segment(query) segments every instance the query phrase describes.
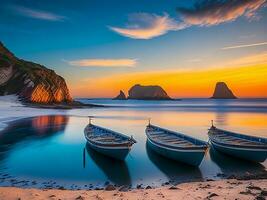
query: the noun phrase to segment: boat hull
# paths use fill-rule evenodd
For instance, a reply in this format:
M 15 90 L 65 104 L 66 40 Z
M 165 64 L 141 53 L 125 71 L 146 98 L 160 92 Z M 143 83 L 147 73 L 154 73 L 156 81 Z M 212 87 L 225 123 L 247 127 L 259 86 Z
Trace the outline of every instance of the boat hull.
M 147 141 L 149 147 L 154 151 L 162 156 L 166 157 L 173 160 L 184 163 L 190 165 L 195 166 L 199 166 L 205 154 L 205 150 L 181 150 L 163 147 L 155 143 L 148 138 Z
M 131 149 L 130 147 L 111 147 L 99 146 L 92 143 L 88 141 L 87 142 L 88 144 L 90 148 L 91 148 L 99 153 L 100 153 L 106 156 L 116 159 L 120 160 L 124 160 L 127 156 Z
M 263 162 L 265 161 L 267 157 L 267 153 L 266 149 L 253 149 L 249 148 L 231 147 L 233 146 L 219 144 L 213 141 L 211 141 L 212 146 L 217 150 L 228 155 L 238 158 L 254 162 Z

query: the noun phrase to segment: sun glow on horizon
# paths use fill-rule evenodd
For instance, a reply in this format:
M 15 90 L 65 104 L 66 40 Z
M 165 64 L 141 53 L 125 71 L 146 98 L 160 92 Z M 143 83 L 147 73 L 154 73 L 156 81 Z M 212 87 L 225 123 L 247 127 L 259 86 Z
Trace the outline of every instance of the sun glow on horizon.
M 221 81 L 226 82 L 231 90 L 232 90 L 237 97 L 243 98 L 248 97 L 252 98 L 263 97 L 267 97 L 266 88 L 267 90 L 267 64 L 261 64 L 257 65 L 242 67 L 221 68 L 181 71 L 174 71 L 141 72 L 129 74 L 125 74 L 125 73 L 87 80 L 85 80 L 83 85 L 71 85 L 71 90 L 75 97 L 106 97 L 110 98 L 116 96 L 121 89 L 127 94 L 130 87 L 136 84 L 151 85 L 160 85 L 173 98 L 199 97 L 206 98 L 211 97 L 215 86 L 216 82 Z

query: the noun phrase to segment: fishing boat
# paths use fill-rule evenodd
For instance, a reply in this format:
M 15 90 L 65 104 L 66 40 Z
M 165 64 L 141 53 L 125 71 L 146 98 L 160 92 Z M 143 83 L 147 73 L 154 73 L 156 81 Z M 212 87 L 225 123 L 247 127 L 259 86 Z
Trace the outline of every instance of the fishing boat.
M 170 159 L 185 163 L 190 165 L 197 166 L 200 164 L 203 159 L 205 153 L 208 146 L 206 142 L 196 139 L 186 135 L 169 130 L 153 125 L 149 123 L 146 128 L 147 142 L 149 147 L 157 153 L 161 155 Z
M 91 123 L 91 119 L 89 119 L 89 123 L 84 130 L 84 134 L 89 146 L 96 151 L 106 156 L 121 160 L 124 160 L 130 151 L 132 146 L 136 142 L 133 138 L 111 130 L 98 126 L 94 125 Z
M 263 138 L 246 135 L 241 134 L 228 131 L 216 128 L 213 124 L 213 122 L 212 121 L 212 125 L 208 132 L 209 139 L 213 147 L 217 150 L 228 155 L 254 162 L 263 162 L 266 160 L 267 156 L 267 138 Z

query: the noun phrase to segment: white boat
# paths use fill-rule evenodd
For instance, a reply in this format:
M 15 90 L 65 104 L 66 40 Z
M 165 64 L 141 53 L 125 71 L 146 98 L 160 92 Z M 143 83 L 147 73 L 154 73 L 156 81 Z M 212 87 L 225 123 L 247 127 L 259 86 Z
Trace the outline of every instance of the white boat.
M 84 134 L 89 146 L 96 151 L 107 156 L 117 159 L 122 160 L 124 160 L 130 151 L 132 146 L 136 142 L 133 138 L 111 130 L 98 126 L 91 124 L 91 119 L 89 123 L 86 127 L 84 131 Z
M 247 160 L 255 162 L 263 162 L 266 160 L 267 156 L 267 138 L 256 137 L 232 132 L 216 128 L 212 122 L 212 125 L 208 133 L 210 141 L 213 147 L 217 150 L 228 155 Z
M 208 146 L 206 142 L 190 137 L 186 135 L 169 130 L 156 126 L 149 124 L 146 129 L 146 133 L 149 147 L 156 152 L 161 155 L 171 159 L 191 165 L 196 166 L 200 164 L 203 159 L 205 153 Z

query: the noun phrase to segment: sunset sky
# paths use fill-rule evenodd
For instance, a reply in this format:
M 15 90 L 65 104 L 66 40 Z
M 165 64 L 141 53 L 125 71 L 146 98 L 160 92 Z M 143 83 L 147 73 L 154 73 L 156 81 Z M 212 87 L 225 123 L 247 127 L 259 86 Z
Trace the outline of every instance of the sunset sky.
M 267 0 L 216 0 L 212 1 L 176 0 L 115 0 L 111 1 L 91 0 L 59 0 L 55 1 L 15 0 L 1 0 L 0 9 L 0 40 L 18 57 L 44 65 L 52 69 L 65 78 L 73 97 L 114 97 L 122 90 L 127 93 L 128 89 L 134 84 L 159 85 L 163 87 L 171 97 L 211 97 L 216 81 L 225 81 L 238 97 L 267 97 Z

